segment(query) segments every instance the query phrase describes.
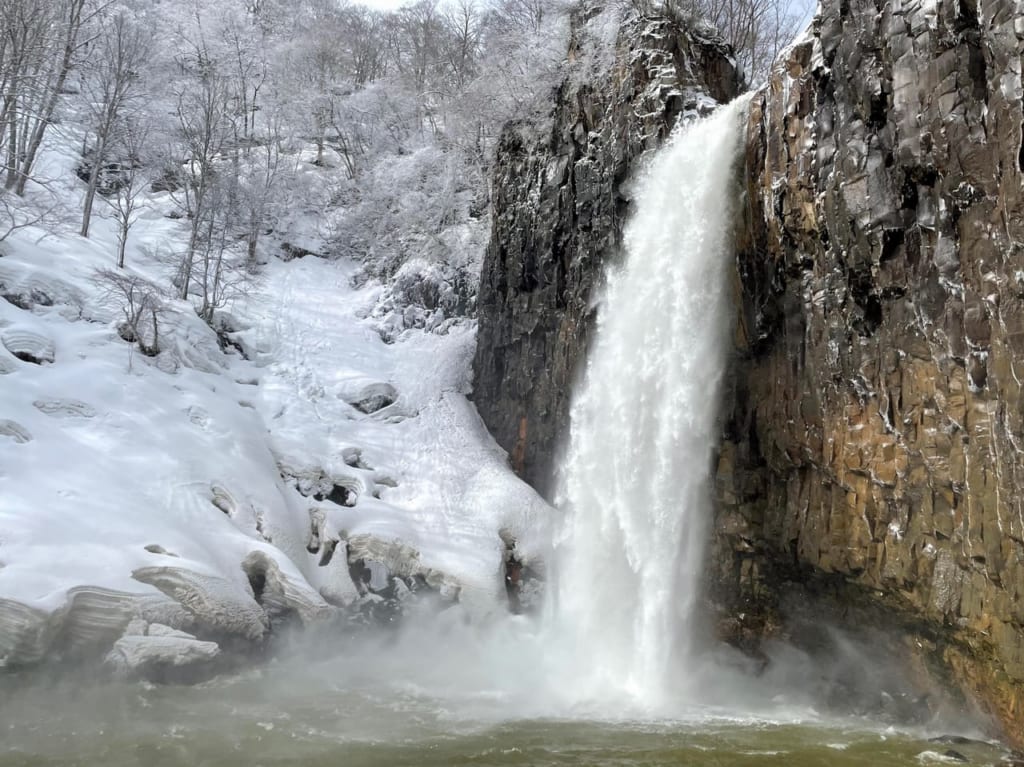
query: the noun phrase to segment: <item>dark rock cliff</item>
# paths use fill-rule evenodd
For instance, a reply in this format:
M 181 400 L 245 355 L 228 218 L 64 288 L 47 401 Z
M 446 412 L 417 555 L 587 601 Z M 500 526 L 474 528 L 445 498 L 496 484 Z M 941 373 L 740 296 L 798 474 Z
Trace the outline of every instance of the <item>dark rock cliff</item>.
M 1024 158 L 1021 53 L 1024 46 L 1024 4 L 1019 0 L 822 0 L 811 31 L 783 56 L 752 104 L 747 139 L 745 216 L 738 223 L 736 353 L 725 402 L 708 591 L 722 636 L 755 653 L 765 636 L 796 639 L 809 624 L 888 628 L 888 648 L 906 659 L 907 671 L 951 683 L 1000 722 L 1007 738 L 1024 747 Z M 716 47 L 662 19 L 634 18 L 622 26 L 610 68 L 566 77 L 549 128 L 538 135 L 514 125 L 503 136 L 495 179 L 495 225 L 483 272 L 476 397 L 479 410 L 523 477 L 545 490 L 555 446 L 567 426 L 569 391 L 585 348 L 603 258 L 615 255 L 628 203 L 622 185 L 641 150 L 655 145 L 698 87 L 723 100 L 734 94 L 736 77 Z M 585 47 L 586 25 L 576 25 L 573 54 Z
M 712 579 L 727 634 L 740 641 L 785 629 L 790 604 L 813 604 L 853 620 L 875 620 L 903 628 L 908 651 L 923 654 L 1005 725 L 1007 736 L 1024 743 L 1024 298 L 1024 163 L 1021 62 L 1024 5 L 1007 0 L 822 0 L 812 32 L 785 56 L 752 104 L 747 141 L 748 214 L 738 258 L 740 321 L 729 411 L 718 469 L 719 508 Z
M 721 44 L 663 16 L 653 16 L 587 7 L 574 16 L 565 77 L 555 95 L 551 120 L 544 126 L 527 123 L 508 125 L 500 140 L 493 177 L 494 224 L 484 262 L 479 297 L 479 336 L 474 368 L 474 401 L 495 438 L 509 453 L 516 470 L 542 492 L 548 491 L 553 456 L 568 421 L 569 393 L 585 348 L 604 260 L 619 253 L 623 222 L 629 207 L 626 184 L 640 154 L 659 145 L 683 112 L 701 110 L 712 99 L 730 100 L 739 90 L 739 76 Z

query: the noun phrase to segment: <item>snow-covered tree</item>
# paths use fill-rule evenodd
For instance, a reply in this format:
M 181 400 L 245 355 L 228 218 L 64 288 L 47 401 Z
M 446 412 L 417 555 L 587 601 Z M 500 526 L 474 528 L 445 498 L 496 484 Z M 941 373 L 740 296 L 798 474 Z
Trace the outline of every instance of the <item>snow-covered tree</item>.
M 151 42 L 149 32 L 123 10 L 104 21 L 102 34 L 91 46 L 91 52 L 82 77 L 85 110 L 88 115 L 87 135 L 92 137 L 92 144 L 86 151 L 87 183 L 80 234 L 88 237 L 93 207 L 102 175 L 113 161 L 119 175 L 123 166 L 129 170 L 138 160 L 125 152 L 123 147 L 126 113 L 132 106 L 132 101 L 142 93 L 142 72 Z

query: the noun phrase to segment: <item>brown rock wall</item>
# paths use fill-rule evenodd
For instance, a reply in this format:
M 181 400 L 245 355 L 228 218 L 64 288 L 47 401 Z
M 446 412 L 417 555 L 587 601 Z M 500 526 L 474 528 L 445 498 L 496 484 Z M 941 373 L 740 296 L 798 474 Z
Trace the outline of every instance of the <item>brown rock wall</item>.
M 938 647 L 966 691 L 978 694 L 1019 742 L 1024 736 L 1024 563 L 1024 240 L 1021 52 L 1024 47 L 1024 5 L 1007 0 L 823 0 L 810 33 L 783 58 L 751 108 L 748 137 L 747 219 L 740 236 L 738 355 L 718 473 L 721 508 L 717 529 L 713 594 L 727 611 L 748 610 L 752 620 L 769 622 L 788 584 L 826 577 L 878 596 L 909 621 L 926 620 L 942 631 Z

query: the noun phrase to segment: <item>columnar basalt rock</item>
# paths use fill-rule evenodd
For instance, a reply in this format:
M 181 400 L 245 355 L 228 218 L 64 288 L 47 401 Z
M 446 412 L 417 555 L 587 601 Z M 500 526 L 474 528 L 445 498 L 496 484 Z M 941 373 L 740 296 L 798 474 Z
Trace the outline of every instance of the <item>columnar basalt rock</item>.
M 587 7 L 574 17 L 565 77 L 554 95 L 553 112 L 546 124 L 512 123 L 501 136 L 494 172 L 494 225 L 484 264 L 479 298 L 480 330 L 475 362 L 474 401 L 496 440 L 509 452 L 515 470 L 541 490 L 549 489 L 550 472 L 557 441 L 567 426 L 570 389 L 585 350 L 605 258 L 614 258 L 620 249 L 622 226 L 629 207 L 628 181 L 644 151 L 657 147 L 684 112 L 699 112 L 714 102 L 730 100 L 739 90 L 739 76 L 722 44 L 664 15 L 645 16 L 628 10 L 621 19 L 614 8 Z
M 822 0 L 811 31 L 782 57 L 751 108 L 747 141 L 747 218 L 742 228 L 737 290 L 741 316 L 736 335 L 737 355 L 717 476 L 720 504 L 714 553 L 713 592 L 734 638 L 749 639 L 781 625 L 785 593 L 797 589 L 837 603 L 872 601 L 891 624 L 904 626 L 968 693 L 1005 725 L 1005 735 L 1024 745 L 1024 146 L 1022 139 L 1024 5 L 1018 0 Z
M 1024 96 L 1024 2 L 1010 0 L 822 0 L 811 28 L 781 59 L 751 105 L 746 146 L 745 215 L 738 223 L 736 356 L 725 397 L 723 438 L 716 468 L 717 508 L 709 570 L 709 597 L 719 610 L 721 635 L 753 650 L 766 635 L 800 640 L 801 624 L 886 627 L 885 646 L 905 658 L 909 673 L 950 681 L 1002 724 L 1004 736 L 1024 747 Z M 643 150 L 655 146 L 699 87 L 720 100 L 734 95 L 735 75 L 714 45 L 662 19 L 635 17 L 622 25 L 609 66 L 585 68 L 581 52 L 595 47 L 584 14 L 576 22 L 569 70 L 544 131 L 514 124 L 503 136 L 496 166 L 494 231 L 484 267 L 475 396 L 481 414 L 522 475 L 544 490 L 557 441 L 566 431 L 570 385 L 585 350 L 604 259 L 615 255 L 629 200 L 625 182 Z

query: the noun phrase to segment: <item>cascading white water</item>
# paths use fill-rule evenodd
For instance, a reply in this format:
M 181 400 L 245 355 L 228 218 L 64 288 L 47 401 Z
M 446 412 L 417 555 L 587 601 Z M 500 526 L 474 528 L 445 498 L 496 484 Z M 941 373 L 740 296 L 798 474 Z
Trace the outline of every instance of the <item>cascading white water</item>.
M 718 434 L 719 390 L 729 341 L 731 308 L 727 271 L 732 245 L 735 186 L 733 171 L 748 99 L 743 98 L 678 131 L 653 159 L 639 185 L 635 213 L 625 232 L 626 257 L 621 267 L 611 271 L 581 391 L 572 406 L 570 439 L 562 470 L 559 502 L 567 512 L 564 530 L 556 544 L 557 588 L 554 622 L 577 660 L 577 693 L 594 699 L 625 692 L 655 706 L 669 690 L 679 693 L 692 649 L 692 622 L 708 515 L 710 465 Z

